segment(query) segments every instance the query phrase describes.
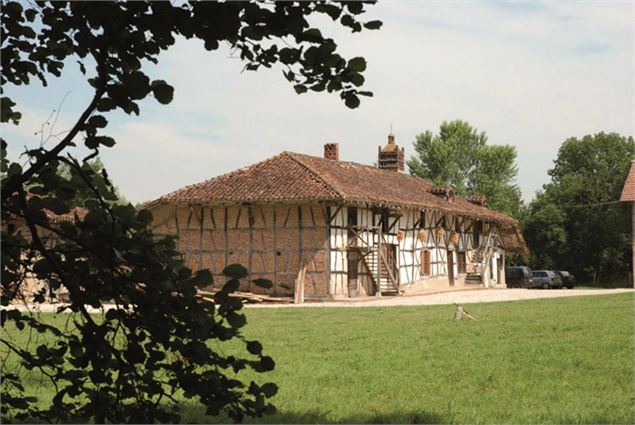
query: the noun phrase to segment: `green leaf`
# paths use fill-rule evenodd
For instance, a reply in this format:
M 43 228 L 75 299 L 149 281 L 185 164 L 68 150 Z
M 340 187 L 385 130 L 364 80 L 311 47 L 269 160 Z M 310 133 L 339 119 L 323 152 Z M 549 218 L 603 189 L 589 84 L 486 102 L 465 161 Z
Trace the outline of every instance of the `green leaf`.
M 276 384 L 272 383 L 266 383 L 260 387 L 263 394 L 267 397 L 272 397 L 277 394 L 278 390 L 278 386 Z
M 106 136 L 96 136 L 95 138 L 98 142 L 98 143 L 107 147 L 111 147 L 115 145 L 115 141 L 112 137 Z
M 310 28 L 302 33 L 301 38 L 302 39 L 311 42 L 321 42 L 323 39 L 321 32 L 316 28 Z
M 102 128 L 106 127 L 107 123 L 107 121 L 105 117 L 101 115 L 95 115 L 90 117 L 87 121 L 87 125 L 88 125 L 95 128 Z
M 270 371 L 274 369 L 275 367 L 275 363 L 273 359 L 271 357 L 267 356 L 263 356 L 260 360 L 260 364 L 261 370 L 266 371 Z
M 162 104 L 169 104 L 173 100 L 174 92 L 174 88 L 162 80 L 155 80 L 151 83 L 151 87 L 154 95 L 158 102 Z
M 244 326 L 247 322 L 246 318 L 243 314 L 239 314 L 232 311 L 231 311 L 227 313 L 226 318 L 227 322 L 233 327 L 236 328 L 240 328 Z
M 149 225 L 152 221 L 153 220 L 153 216 L 152 212 L 146 209 L 142 209 L 138 212 L 137 216 L 137 220 L 141 223 L 145 225 Z
M 227 281 L 223 287 L 223 291 L 226 292 L 230 293 L 236 291 L 240 286 L 240 281 L 237 279 L 231 279 Z
M 257 341 L 251 341 L 247 343 L 247 348 L 248 352 L 254 355 L 259 355 L 263 352 L 262 351 L 263 348 L 261 343 Z
M 301 94 L 307 92 L 308 90 L 306 86 L 299 84 L 295 85 L 294 86 L 294 90 L 295 90 L 297 94 Z
M 130 363 L 135 364 L 142 363 L 145 359 L 146 355 L 143 349 L 139 344 L 135 343 L 129 343 L 127 348 L 124 354 L 124 356 Z
M 204 48 L 209 51 L 216 50 L 219 46 L 218 40 L 214 39 L 206 39 L 204 42 Z
M 365 79 L 363 75 L 358 73 L 354 73 L 350 76 L 349 80 L 350 78 L 351 83 L 358 87 L 364 84 Z
M 99 102 L 97 106 L 97 110 L 101 112 L 107 112 L 116 108 L 116 102 L 111 98 L 105 97 L 107 98 L 102 98 Z
M 200 288 L 208 286 L 213 283 L 213 279 L 210 270 L 206 269 L 196 271 L 194 275 L 188 281 L 195 286 Z
M 226 276 L 231 278 L 238 279 L 244 278 L 248 276 L 248 272 L 246 268 L 239 264 L 230 264 L 223 269 L 222 273 Z
M 360 101 L 358 97 L 354 94 L 352 93 L 348 93 L 345 98 L 345 102 L 346 106 L 352 109 L 356 108 L 360 105 Z
M 261 278 L 257 278 L 252 281 L 255 285 L 262 288 L 269 289 L 273 287 L 273 284 L 270 280 Z
M 382 21 L 377 20 L 374 20 L 372 21 L 367 22 L 363 25 L 366 29 L 371 30 L 375 30 L 380 29 L 383 24 Z
M 355 72 L 363 72 L 366 68 L 366 60 L 362 57 L 356 57 L 349 60 L 347 66 L 348 69 Z

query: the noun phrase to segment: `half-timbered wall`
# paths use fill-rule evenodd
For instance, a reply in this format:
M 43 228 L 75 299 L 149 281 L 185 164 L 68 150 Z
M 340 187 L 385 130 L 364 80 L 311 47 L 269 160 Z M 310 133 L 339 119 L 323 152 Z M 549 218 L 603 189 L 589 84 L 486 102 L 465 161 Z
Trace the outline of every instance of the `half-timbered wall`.
M 179 249 L 192 270 L 210 268 L 216 282 L 225 282 L 221 272 L 226 265 L 236 263 L 244 265 L 252 275 L 243 283 L 242 290 L 280 295 L 292 295 L 300 269 L 305 268 L 304 290 L 306 297 L 340 297 L 373 295 L 376 291 L 378 227 L 382 225 L 382 244 L 395 245 L 398 286 L 402 291 L 411 288 L 435 289 L 449 286 L 448 255 L 453 257 L 455 286 L 465 285 L 465 273 L 459 273 L 457 252 L 465 252 L 466 272 L 474 271 L 473 258 L 478 247 L 474 246 L 473 229 L 476 222 L 467 218 L 433 211 L 376 209 L 341 205 L 266 205 L 202 206 L 198 205 L 162 206 L 153 210 L 155 234 L 178 235 Z M 504 283 L 504 250 L 498 246 L 485 261 L 483 286 L 492 286 Z M 349 284 L 349 255 L 357 247 L 371 248 L 364 254 L 357 254 L 357 282 L 354 289 Z M 254 278 L 265 278 L 273 281 L 273 288 L 266 291 L 249 283 Z M 422 255 L 424 250 L 430 251 L 430 275 L 422 275 Z M 496 227 L 483 222 L 480 244 L 484 244 L 489 233 L 496 234 Z M 387 285 L 386 280 L 380 280 L 382 289 Z M 496 244 L 496 237 L 492 237 L 489 243 Z M 351 220 L 355 230 L 351 233 Z
M 165 206 L 155 209 L 154 233 L 178 236 L 179 251 L 183 253 L 187 265 L 193 270 L 210 268 L 216 282 L 224 282 L 222 271 L 226 265 L 236 263 L 242 264 L 250 271 L 250 275 L 241 286 L 242 290 L 271 293 L 278 295 L 291 295 L 300 270 L 305 267 L 304 291 L 306 296 L 328 294 L 327 241 L 328 233 L 324 208 L 319 205 L 254 205 L 212 206 L 189 205 L 185 206 Z M 262 278 L 271 280 L 274 284 L 272 289 L 264 290 L 250 283 L 251 279 Z
M 382 243 L 396 245 L 398 276 L 400 289 L 405 289 L 414 284 L 424 282 L 428 288 L 444 287 L 449 285 L 448 256 L 452 255 L 454 285 L 461 286 L 466 284 L 465 277 L 468 272 L 477 270 L 473 262 L 478 247 L 474 245 L 473 228 L 476 221 L 463 217 L 431 211 L 405 210 L 384 210 L 383 214 L 388 214 L 386 225 L 382 232 Z M 331 224 L 331 243 L 332 247 L 331 260 L 336 263 L 336 270 L 332 269 L 331 286 L 334 294 L 346 295 L 346 284 L 341 280 L 346 274 L 347 261 L 341 255 L 342 244 L 347 240 L 346 224 L 347 216 L 347 207 L 341 207 L 333 217 Z M 382 220 L 382 210 L 356 207 L 356 231 L 348 240 L 349 248 L 363 246 L 376 249 L 378 241 L 377 231 Z M 374 281 L 377 274 L 377 266 L 376 251 L 372 251 L 358 262 L 358 285 L 356 293 L 360 295 L 372 295 L 375 291 Z M 487 281 L 489 287 L 504 281 L 504 268 L 499 272 L 504 251 L 500 249 L 492 255 L 487 271 L 488 275 L 494 273 L 494 278 Z M 430 252 L 430 274 L 423 276 L 422 271 L 422 256 L 424 249 Z M 488 223 L 482 223 L 482 227 L 480 245 L 486 243 L 489 232 L 495 234 L 496 229 Z M 459 271 L 458 253 L 465 254 L 465 270 Z M 495 244 L 495 237 L 488 244 Z
M 377 242 L 374 242 L 376 237 L 373 229 L 375 225 L 375 216 L 371 210 L 362 208 L 357 208 L 357 234 L 359 235 L 354 237 L 353 241 L 349 241 L 354 246 L 372 246 Z M 358 270 L 358 295 L 362 296 L 367 295 L 373 295 L 375 292 L 374 280 L 376 275 L 376 270 L 373 266 L 375 260 L 376 262 L 375 253 L 370 252 L 363 260 L 359 259 Z
M 333 207 L 326 208 L 330 215 L 330 235 L 329 239 L 330 263 L 329 295 L 338 296 L 348 296 L 348 269 L 347 258 L 348 234 L 347 229 L 348 211 L 346 207 Z

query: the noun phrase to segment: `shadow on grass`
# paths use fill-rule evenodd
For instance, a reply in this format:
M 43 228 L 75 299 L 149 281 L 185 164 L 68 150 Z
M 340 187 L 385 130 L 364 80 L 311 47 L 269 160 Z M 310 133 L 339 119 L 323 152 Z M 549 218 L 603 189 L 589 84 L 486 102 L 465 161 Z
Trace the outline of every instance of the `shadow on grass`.
M 348 417 L 341 417 L 334 415 L 327 411 L 312 410 L 304 412 L 279 411 L 272 415 L 269 415 L 258 418 L 245 418 L 243 423 L 286 424 L 315 424 L 334 423 L 341 424 L 354 423 L 381 424 L 400 423 L 405 424 L 409 423 L 414 424 L 434 424 L 451 423 L 452 421 L 438 415 L 426 412 L 419 411 L 409 412 L 389 412 L 381 414 L 373 414 L 362 412 L 354 416 Z M 206 416 L 202 407 L 189 405 L 183 407 L 181 423 L 233 423 L 232 420 L 226 417 L 214 417 Z

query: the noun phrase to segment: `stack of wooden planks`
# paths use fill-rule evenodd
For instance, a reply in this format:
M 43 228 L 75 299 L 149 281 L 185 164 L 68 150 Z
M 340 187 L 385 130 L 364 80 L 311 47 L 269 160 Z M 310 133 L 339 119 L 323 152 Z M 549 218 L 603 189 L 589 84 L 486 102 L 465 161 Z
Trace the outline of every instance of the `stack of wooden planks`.
M 230 297 L 239 298 L 246 303 L 260 303 L 264 302 L 275 303 L 293 303 L 294 301 L 293 297 L 285 297 L 266 295 L 257 294 L 246 292 L 238 291 L 234 291 L 229 294 Z M 214 295 L 219 291 L 216 290 L 208 291 L 198 290 L 198 294 L 199 298 L 206 300 L 212 300 Z

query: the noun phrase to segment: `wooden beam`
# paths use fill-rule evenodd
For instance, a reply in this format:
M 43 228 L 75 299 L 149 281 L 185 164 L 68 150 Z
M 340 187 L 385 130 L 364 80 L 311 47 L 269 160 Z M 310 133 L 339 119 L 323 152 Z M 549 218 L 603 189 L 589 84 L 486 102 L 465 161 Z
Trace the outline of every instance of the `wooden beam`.
M 394 227 L 400 219 L 400 216 L 397 216 L 393 222 L 388 228 L 389 233 Z
M 249 280 L 248 285 L 250 291 L 252 291 L 252 287 L 253 271 L 252 272 L 253 264 L 253 228 L 254 220 L 252 207 L 250 204 L 248 207 L 249 236 L 248 259 L 248 276 Z
M 331 269 L 330 260 L 330 222 L 330 207 L 324 204 L 321 204 L 325 222 L 326 225 L 325 230 L 325 255 L 325 267 L 324 274 L 325 284 L 327 289 L 327 293 L 329 292 L 330 284 L 330 267 Z
M 376 291 L 377 291 L 375 295 L 379 297 L 381 296 L 381 260 L 382 252 L 381 248 L 382 244 L 382 227 L 381 221 L 377 229 L 378 240 L 377 247 L 377 268 L 376 275 L 377 273 L 376 282 L 376 287 L 377 285 Z
M 226 268 L 228 261 L 228 207 L 225 207 L 224 210 L 224 265 Z
M 308 266 L 308 260 L 302 261 L 302 266 L 299 271 L 296 278 L 295 282 L 294 295 L 294 303 L 304 303 L 304 286 L 306 270 Z
M 340 205 L 338 205 L 336 209 L 333 213 L 333 214 L 329 216 L 328 221 L 329 219 L 329 224 L 333 224 L 332 223 L 334 219 L 339 213 L 342 210 L 343 206 L 341 203 Z M 329 209 L 330 211 L 330 208 Z
M 297 298 L 301 304 L 304 300 L 304 271 L 301 270 L 305 268 L 303 254 L 303 235 L 302 228 L 303 230 L 302 221 L 302 207 L 301 205 L 297 207 L 298 234 L 298 243 L 297 250 L 298 262 L 302 267 L 300 272 L 302 273 L 301 279 L 302 291 L 301 298 Z M 294 298 L 298 289 L 296 283 L 296 287 L 294 291 Z
M 272 237 L 273 241 L 273 273 L 272 278 L 273 282 L 273 294 L 276 295 L 277 293 L 277 281 L 276 277 L 277 261 L 277 229 L 276 231 L 277 224 L 276 213 L 277 209 L 274 203 L 273 212 L 273 233 Z
M 203 269 L 203 256 L 202 249 L 203 251 L 204 223 L 204 207 L 201 207 L 200 225 L 199 252 L 199 269 Z

